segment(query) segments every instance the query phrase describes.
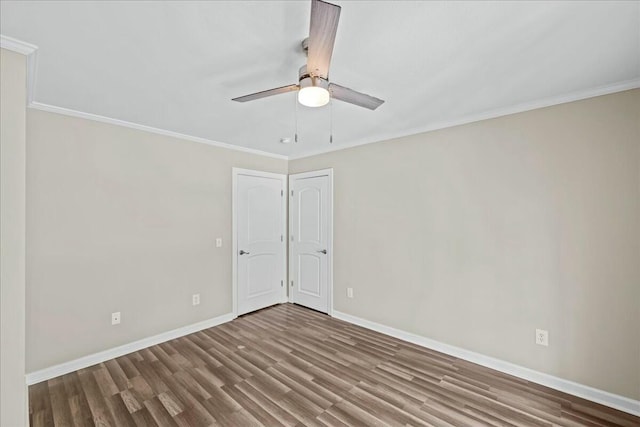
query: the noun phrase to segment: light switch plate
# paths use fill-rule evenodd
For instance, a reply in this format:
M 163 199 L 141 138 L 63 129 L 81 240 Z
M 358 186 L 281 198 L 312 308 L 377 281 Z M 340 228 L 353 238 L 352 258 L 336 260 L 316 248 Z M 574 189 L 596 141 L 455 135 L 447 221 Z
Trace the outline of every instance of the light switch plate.
M 220 248 L 221 246 L 222 248 L 222 238 L 216 238 L 216 247 Z
M 192 305 L 195 306 L 199 305 L 200 303 L 200 294 L 193 294 L 192 297 Z

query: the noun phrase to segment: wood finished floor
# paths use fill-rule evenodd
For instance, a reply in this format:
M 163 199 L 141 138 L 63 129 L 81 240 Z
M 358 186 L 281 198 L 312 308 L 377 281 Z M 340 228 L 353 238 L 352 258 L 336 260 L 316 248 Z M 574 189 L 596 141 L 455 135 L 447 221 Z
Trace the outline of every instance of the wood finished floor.
M 386 336 L 329 317 L 291 304 L 284 304 L 241 317 L 231 322 L 158 345 L 29 387 L 30 421 L 32 426 L 236 426 L 265 425 L 269 426 L 422 425 L 445 426 L 606 426 L 611 425 L 640 426 L 639 418 Z

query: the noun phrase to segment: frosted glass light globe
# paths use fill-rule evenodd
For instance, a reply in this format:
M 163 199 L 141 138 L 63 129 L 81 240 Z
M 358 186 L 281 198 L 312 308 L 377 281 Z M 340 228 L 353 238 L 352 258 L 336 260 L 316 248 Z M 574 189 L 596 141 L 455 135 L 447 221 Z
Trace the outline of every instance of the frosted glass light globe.
M 320 107 L 326 105 L 330 100 L 330 94 L 328 90 L 322 87 L 316 86 L 308 86 L 300 89 L 298 93 L 298 101 L 303 105 L 310 107 Z

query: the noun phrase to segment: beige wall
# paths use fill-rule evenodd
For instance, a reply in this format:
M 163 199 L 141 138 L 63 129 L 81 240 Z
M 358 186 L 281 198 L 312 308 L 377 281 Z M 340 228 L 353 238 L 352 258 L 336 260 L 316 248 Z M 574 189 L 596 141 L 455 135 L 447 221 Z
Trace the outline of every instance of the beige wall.
M 23 426 L 27 424 L 25 369 L 25 146 L 26 70 L 26 56 L 0 48 L 0 259 L 0 426 Z
M 335 306 L 337 310 L 635 399 L 640 397 L 640 90 L 634 90 L 293 161 L 287 165 L 290 173 L 332 167 L 335 173 Z M 231 166 L 285 173 L 287 162 L 80 119 L 29 109 L 27 119 L 27 367 L 28 373 L 231 311 Z M 550 330 L 549 348 L 534 345 L 534 328 Z M 122 311 L 122 325 L 111 327 L 110 312 Z M 192 293 L 201 293 L 202 305 L 191 307 Z M 346 287 L 355 288 L 355 299 L 346 299 Z M 215 237 L 224 238 L 224 248 L 215 249 Z
M 31 372 L 80 357 L 231 312 L 232 308 L 231 283 L 231 167 L 239 167 L 286 173 L 286 161 L 224 149 L 116 126 L 29 109 L 27 119 L 27 361 L 27 371 Z M 110 316 L 115 311 L 122 312 L 122 324 L 111 327 Z M 195 307 L 190 304 L 193 293 L 201 293 L 201 304 Z M 215 237 L 223 237 L 223 248 L 215 248 Z
M 640 399 L 640 90 L 634 90 L 345 150 L 289 162 L 289 173 L 334 167 L 335 203 L 335 306 L 337 310 L 634 399 Z M 549 329 L 551 346 L 545 348 L 534 344 L 535 328 Z M 346 299 L 346 287 L 354 287 L 355 299 Z

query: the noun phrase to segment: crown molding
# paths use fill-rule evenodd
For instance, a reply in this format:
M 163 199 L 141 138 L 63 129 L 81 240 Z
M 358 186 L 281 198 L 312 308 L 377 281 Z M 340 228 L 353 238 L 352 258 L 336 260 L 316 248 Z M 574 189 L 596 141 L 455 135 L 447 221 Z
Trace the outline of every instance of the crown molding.
M 34 98 L 37 72 L 38 46 L 13 38 L 0 34 L 0 47 L 26 56 L 27 58 L 27 86 L 26 90 L 27 98 L 27 104 L 31 103 Z
M 121 126 L 219 147 L 263 156 L 291 161 L 361 146 L 443 129 L 524 112 L 563 104 L 624 91 L 633 89 L 640 88 L 640 78 L 612 84 L 530 102 L 492 110 L 455 119 L 426 125 L 399 132 L 390 132 L 374 137 L 357 140 L 334 146 L 327 147 L 287 156 L 198 137 L 103 116 L 32 101 L 28 104 L 29 108 Z
M 373 143 L 382 142 L 390 140 L 471 123 L 500 117 L 586 99 L 633 89 L 640 88 L 640 78 L 639 78 L 574 92 L 554 97 L 546 98 L 534 101 L 474 114 L 451 120 L 433 123 L 410 129 L 396 132 L 391 132 L 373 137 L 361 139 L 318 149 L 298 154 L 289 155 L 288 159 L 293 160 L 305 158 Z
M 283 155 L 189 135 L 126 121 L 42 103 L 34 102 L 37 71 L 38 46 L 0 34 L 0 47 L 22 54 L 27 56 L 27 104 L 29 108 L 121 126 L 219 147 L 278 159 L 289 160 L 301 159 L 360 146 L 443 129 L 471 123 L 576 101 L 633 89 L 640 88 L 640 78 L 629 80 L 529 102 L 469 115 L 454 119 L 424 125 L 401 131 L 389 132 L 370 137 L 310 150 L 297 154 Z
M 80 111 L 65 108 L 37 102 L 31 102 L 27 108 L 53 113 L 95 121 L 109 124 L 138 130 L 161 135 L 189 141 L 200 143 L 222 148 L 268 157 L 285 160 L 289 160 L 287 156 L 263 151 L 226 143 L 189 135 L 167 130 L 139 124 L 122 120 Z
M 27 55 L 33 54 L 38 50 L 37 46 L 23 41 L 0 34 L 0 47 L 4 49 L 10 50 L 20 54 Z

